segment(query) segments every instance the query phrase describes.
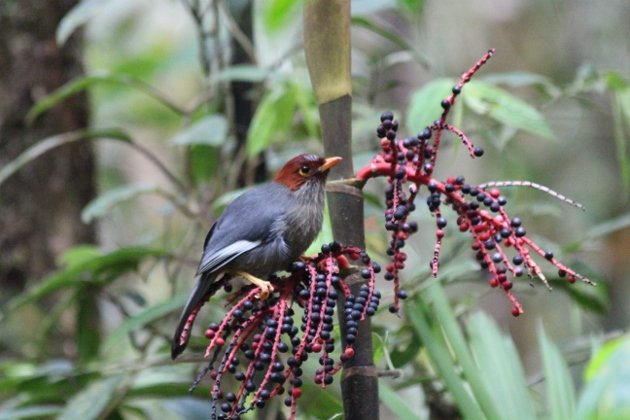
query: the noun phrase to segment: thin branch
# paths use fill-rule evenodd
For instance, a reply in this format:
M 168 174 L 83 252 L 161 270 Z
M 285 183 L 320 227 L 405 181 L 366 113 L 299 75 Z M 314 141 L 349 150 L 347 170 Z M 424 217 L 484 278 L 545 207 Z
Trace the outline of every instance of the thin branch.
M 221 0 L 219 3 L 219 7 L 221 11 L 228 28 L 232 35 L 247 55 L 251 64 L 257 65 L 258 62 L 253 43 L 241 29 L 230 12 L 226 4 L 225 0 Z

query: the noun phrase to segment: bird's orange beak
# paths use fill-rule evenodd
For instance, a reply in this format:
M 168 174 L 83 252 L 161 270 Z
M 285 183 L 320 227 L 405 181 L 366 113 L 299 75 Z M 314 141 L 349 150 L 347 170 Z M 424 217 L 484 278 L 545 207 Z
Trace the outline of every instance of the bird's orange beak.
M 330 157 L 325 159 L 324 163 L 320 166 L 319 170 L 320 172 L 324 172 L 328 170 L 339 163 L 343 160 L 341 157 L 335 156 L 334 157 Z

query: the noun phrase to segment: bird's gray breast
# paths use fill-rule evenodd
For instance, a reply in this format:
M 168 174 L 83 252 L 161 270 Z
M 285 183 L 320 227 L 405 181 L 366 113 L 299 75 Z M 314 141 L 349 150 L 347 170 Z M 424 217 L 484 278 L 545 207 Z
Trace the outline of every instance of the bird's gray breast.
M 283 236 L 286 243 L 292 251 L 292 260 L 296 259 L 305 252 L 321 230 L 323 218 L 324 196 L 324 186 L 323 182 L 308 182 L 304 186 L 294 193 L 295 195 L 294 205 L 287 211 L 286 218 L 287 228 Z

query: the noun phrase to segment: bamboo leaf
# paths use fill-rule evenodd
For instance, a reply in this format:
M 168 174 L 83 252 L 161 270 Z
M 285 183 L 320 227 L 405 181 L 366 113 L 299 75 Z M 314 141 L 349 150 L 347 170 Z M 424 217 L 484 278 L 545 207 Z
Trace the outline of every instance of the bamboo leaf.
M 588 232 L 586 236 L 591 239 L 596 239 L 601 238 L 619 231 L 626 229 L 630 227 L 630 212 L 628 212 L 616 217 L 605 221 L 592 227 Z
M 10 162 L 0 170 L 0 186 L 11 176 L 25 165 L 51 150 L 64 145 L 83 140 L 98 139 L 108 139 L 131 143 L 130 137 L 121 130 L 115 129 L 105 129 L 103 130 L 79 130 L 51 136 L 44 139 L 31 146 Z
M 81 220 L 85 223 L 90 223 L 95 219 L 103 216 L 115 206 L 123 202 L 134 198 L 140 195 L 158 192 L 159 188 L 156 184 L 140 183 L 135 184 L 125 185 L 121 187 L 110 190 L 100 195 L 87 204 L 81 213 Z
M 518 353 L 512 340 L 500 332 L 495 322 L 484 313 L 480 312 L 472 316 L 467 324 L 467 329 L 470 340 L 470 346 L 479 369 L 483 373 L 481 377 L 503 418 L 508 417 L 513 413 L 518 413 L 519 419 L 536 419 L 532 406 L 523 369 L 518 357 Z
M 92 74 L 79 77 L 70 81 L 35 103 L 27 114 L 26 119 L 27 123 L 32 123 L 38 116 L 68 98 L 75 95 L 96 84 L 105 82 L 116 83 L 122 83 L 122 77 L 106 72 L 98 72 Z
M 56 41 L 61 47 L 67 40 L 79 27 L 83 25 L 94 16 L 98 14 L 105 6 L 108 0 L 82 0 L 68 12 L 61 20 L 57 28 L 56 35 Z
M 30 124 L 40 115 L 51 108 L 70 97 L 79 93 L 95 85 L 105 83 L 121 85 L 131 87 L 140 91 L 148 95 L 176 113 L 183 114 L 186 112 L 166 98 L 151 86 L 138 78 L 127 74 L 115 73 L 100 71 L 74 79 L 57 89 L 37 102 L 29 111 L 26 117 L 26 121 Z
M 85 419 L 85 420 L 101 418 L 101 415 L 110 402 L 115 398 L 117 389 L 122 385 L 124 379 L 124 375 L 117 375 L 94 381 L 82 390 L 71 399 L 58 417 L 59 420 L 66 420 Z
M 228 133 L 228 123 L 224 116 L 219 114 L 213 114 L 205 117 L 194 123 L 174 137 L 171 143 L 174 145 L 206 145 L 216 147 L 221 146 L 226 140 Z
M 440 330 L 435 326 L 430 326 L 429 321 L 431 312 L 427 305 L 419 299 L 415 307 L 410 307 L 405 311 L 412 325 L 416 330 L 422 341 L 434 367 L 453 397 L 457 405 L 461 410 L 464 417 L 474 419 L 484 418 L 483 413 L 477 403 L 472 397 L 464 385 L 464 382 L 458 374 L 458 370 L 451 356 L 449 349 L 446 344 Z
M 490 83 L 494 85 L 500 84 L 512 87 L 534 86 L 538 87 L 548 95 L 552 97 L 557 97 L 562 94 L 561 90 L 551 82 L 549 78 L 535 73 L 520 71 L 513 72 L 508 72 L 487 74 L 481 78 L 484 82 Z
M 397 392 L 384 382 L 380 380 L 379 387 L 379 398 L 383 404 L 387 406 L 398 419 L 403 420 L 414 420 L 418 419 L 418 415 Z
M 252 158 L 269 147 L 273 142 L 276 137 L 277 133 L 281 133 L 290 127 L 296 107 L 296 99 L 291 87 L 280 90 L 276 90 L 265 96 L 259 105 L 253 118 L 248 132 L 247 143 L 247 152 L 249 157 Z
M 125 273 L 137 270 L 138 265 L 147 258 L 164 256 L 166 252 L 162 249 L 136 246 L 117 249 L 107 254 L 100 254 L 73 265 L 57 273 L 52 274 L 46 277 L 39 283 L 8 302 L 3 317 L 11 313 L 22 306 L 35 301 L 51 293 L 64 288 L 81 286 L 87 284 L 107 284 Z
M 413 14 L 421 15 L 419 14 L 421 14 L 424 7 L 425 1 L 423 0 L 397 0 L 398 6 L 404 9 L 405 9 Z
M 628 140 L 628 136 L 630 132 L 630 89 L 627 88 L 622 90 L 620 89 L 614 92 L 614 102 L 612 107 L 613 125 L 613 130 L 616 149 L 616 155 L 620 169 L 620 173 L 626 192 L 630 194 L 630 159 L 628 156 L 628 150 L 627 146 Z
M 141 328 L 171 313 L 185 304 L 188 297 L 188 293 L 181 293 L 142 310 L 138 313 L 128 318 L 117 328 L 112 333 L 107 339 L 104 345 L 104 349 L 112 348 L 129 333 Z
M 551 129 L 541 113 L 532 106 L 503 89 L 489 83 L 476 80 L 472 80 L 465 88 L 465 93 L 462 97 L 467 106 L 475 112 L 482 115 L 486 115 L 495 120 L 508 126 L 516 128 L 547 139 L 554 138 Z
M 540 347 L 545 375 L 546 393 L 547 402 L 550 413 L 550 419 L 561 420 L 575 418 L 575 410 L 576 406 L 574 385 L 569 370 L 567 363 L 557 347 L 547 336 L 542 323 L 539 323 L 537 328 Z
M 440 282 L 434 282 L 426 291 L 427 297 L 432 300 L 433 306 L 433 313 L 437 321 L 441 326 L 450 348 L 452 348 L 456 358 L 459 363 L 475 397 L 487 418 L 500 418 L 500 408 L 491 397 L 492 392 L 481 379 L 483 375 L 483 370 L 479 369 L 474 363 L 470 351 L 460 327 L 450 305 L 445 292 Z
M 578 402 L 576 419 L 625 419 L 630 418 L 630 402 L 628 398 L 630 394 L 630 336 L 626 335 L 603 345 L 600 349 L 592 358 L 585 370 L 585 376 L 586 382 Z
M 410 133 L 418 133 L 440 116 L 443 111 L 440 104 L 442 99 L 448 96 L 454 83 L 453 79 L 441 78 L 432 81 L 423 86 L 421 89 L 414 93 L 411 99 L 406 116 L 406 125 Z
M 58 414 L 61 410 L 59 406 L 55 405 L 30 405 L 30 406 L 11 408 L 4 408 L 0 414 L 0 420 L 13 420 L 39 418 L 52 418 Z
M 372 20 L 364 16 L 353 16 L 351 22 L 353 26 L 362 28 L 370 31 L 391 42 L 397 46 L 402 50 L 410 53 L 414 60 L 425 68 L 430 68 L 430 62 L 427 56 L 417 51 L 413 45 L 408 42 L 405 38 L 400 36 L 396 33 L 388 29 L 384 26 L 376 23 Z
M 565 293 L 577 304 L 584 309 L 599 314 L 605 314 L 609 307 L 608 288 L 605 283 L 599 283 L 596 288 L 585 285 L 574 285 L 567 282 L 566 279 L 560 278 L 548 279 L 552 287 L 559 289 Z
M 265 2 L 264 15 L 263 21 L 267 30 L 272 32 L 280 29 L 288 23 L 298 10 L 298 6 L 302 4 L 304 0 L 269 0 Z

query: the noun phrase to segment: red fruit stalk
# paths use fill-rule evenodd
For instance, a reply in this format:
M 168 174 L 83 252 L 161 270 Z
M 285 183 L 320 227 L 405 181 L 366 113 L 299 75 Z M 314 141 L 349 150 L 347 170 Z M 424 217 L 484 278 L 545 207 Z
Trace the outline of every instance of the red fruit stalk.
M 469 151 L 472 158 L 481 157 L 484 152 L 482 148 L 476 147 L 462 131 L 446 122 L 449 113 L 463 87 L 473 76 L 494 54 L 494 50 L 489 50 L 476 64 L 463 74 L 453 88 L 451 94 L 441 102 L 443 111 L 438 120 L 428 126 L 415 137 L 401 139 L 397 137 L 398 123 L 391 112 L 383 112 L 377 132 L 382 150 L 356 175 L 359 181 L 364 182 L 373 177 L 386 176 L 389 184 L 385 191 L 385 227 L 390 233 L 390 243 L 387 252 L 392 260 L 386 267 L 385 279 L 394 282 L 394 300 L 390 308 L 391 313 L 399 310 L 399 300 L 406 298 L 406 293 L 400 289 L 400 271 L 404 268 L 407 256 L 403 250 L 407 239 L 417 231 L 417 224 L 408 220 L 408 215 L 416 209 L 416 199 L 423 185 L 429 190 L 426 203 L 436 222 L 435 244 L 431 264 L 432 275 L 437 277 L 442 240 L 446 232 L 447 221 L 442 215 L 442 206 L 449 206 L 456 212 L 458 231 L 472 234 L 472 248 L 480 265 L 490 273 L 490 286 L 501 288 L 513 305 L 512 314 L 517 316 L 524 312 L 522 307 L 511 291 L 513 284 L 508 275 L 513 278 L 522 276 L 524 272 L 537 277 L 549 288 L 548 282 L 531 254 L 536 254 L 548 260 L 570 283 L 578 279 L 590 284 L 594 283 L 554 259 L 552 252 L 545 251 L 527 236 L 519 218 L 510 218 L 504 207 L 507 201 L 496 187 L 515 185 L 519 183 L 489 183 L 484 186 L 473 186 L 466 184 L 463 176 L 451 177 L 444 182 L 433 178 L 443 131 L 451 132 L 459 138 Z M 537 186 L 543 190 L 574 205 L 575 203 L 545 187 Z M 507 252 L 511 249 L 514 256 L 510 259 Z M 519 184 L 536 185 L 525 181 Z M 486 192 L 490 185 L 495 187 Z
M 207 373 L 214 380 L 211 392 L 214 417 L 221 419 L 240 415 L 256 407 L 261 408 L 274 396 L 286 394 L 285 403 L 291 410 L 292 418 L 296 415 L 297 399 L 301 396 L 302 374 L 301 364 L 311 356 L 319 355 L 320 368 L 316 371 L 314 381 L 324 388 L 333 383 L 333 375 L 341 369 L 343 363 L 354 355 L 353 344 L 356 337 L 358 321 L 375 314 L 381 294 L 374 290 L 374 278 L 380 267 L 356 247 L 343 247 L 334 242 L 324 246 L 317 256 L 303 259 L 293 264 L 291 274 L 286 277 L 271 279 L 275 292 L 269 299 L 263 300 L 255 298 L 262 289 L 249 285 L 229 295 L 227 313 L 221 323 L 209 325 L 205 336 L 211 340 L 204 354 L 211 362 L 198 378 L 195 387 Z M 345 336 L 346 346 L 335 358 L 335 339 L 332 333 L 338 295 L 344 296 L 344 311 L 349 326 Z M 345 275 L 357 269 L 369 280 L 358 296 L 353 296 L 344 279 Z M 230 374 L 236 379 L 237 387 L 231 391 L 223 389 L 223 379 Z M 294 323 L 294 304 L 300 306 L 304 312 L 299 329 Z M 360 263 L 363 268 L 357 268 L 354 263 Z

